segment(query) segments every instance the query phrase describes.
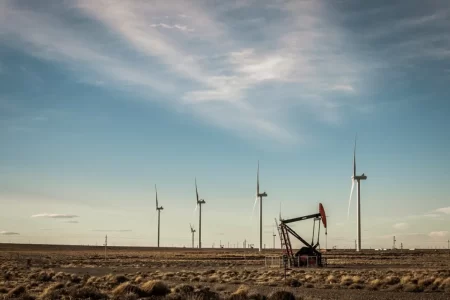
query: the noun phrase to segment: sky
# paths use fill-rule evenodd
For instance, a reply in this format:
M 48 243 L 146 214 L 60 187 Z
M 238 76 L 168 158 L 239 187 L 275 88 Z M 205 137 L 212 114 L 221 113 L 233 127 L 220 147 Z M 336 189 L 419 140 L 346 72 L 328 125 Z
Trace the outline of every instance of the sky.
M 354 197 L 348 214 L 354 140 L 357 133 L 357 174 L 365 173 L 369 178 L 361 184 L 362 245 L 366 248 L 391 248 L 393 236 L 407 248 L 447 247 L 450 236 L 450 119 L 450 2 L 446 1 L 228 1 L 96 1 L 84 0 L 60 1 L 2 0 L 0 4 L 0 242 L 102 245 L 107 233 L 109 245 L 155 246 L 157 233 L 155 202 L 155 184 L 158 189 L 159 203 L 165 208 L 161 213 L 161 246 L 191 246 L 190 223 L 198 229 L 198 211 L 194 213 L 196 177 L 200 196 L 207 201 L 203 208 L 202 246 L 258 244 L 258 214 L 253 209 L 256 190 L 256 168 L 260 161 L 260 186 L 269 196 L 263 200 L 264 243 L 268 249 L 273 246 L 274 217 L 292 218 L 318 212 L 319 202 L 324 205 L 328 218 L 327 247 L 353 248 L 356 235 L 356 202 Z M 312 234 L 312 220 L 292 226 L 309 242 Z M 321 244 L 326 245 L 322 229 Z

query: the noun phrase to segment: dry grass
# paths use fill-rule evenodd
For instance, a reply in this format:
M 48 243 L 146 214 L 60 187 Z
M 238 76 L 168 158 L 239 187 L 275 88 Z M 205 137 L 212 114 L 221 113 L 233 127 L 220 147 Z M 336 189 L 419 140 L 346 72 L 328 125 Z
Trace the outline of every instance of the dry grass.
M 141 285 L 141 290 L 145 292 L 148 296 L 164 296 L 171 292 L 170 291 L 170 290 L 164 282 L 157 280 L 151 280 Z
M 418 265 L 425 265 L 426 260 L 431 260 L 430 266 L 421 268 L 370 268 L 370 264 L 378 264 L 396 257 L 392 254 L 386 258 L 382 256 L 361 256 L 343 254 L 338 259 L 357 263 L 368 262 L 368 268 L 294 269 L 288 272 L 287 281 L 284 280 L 284 273 L 282 269 L 260 267 L 262 258 L 254 254 L 241 263 L 233 260 L 239 258 L 239 253 L 228 252 L 224 253 L 190 251 L 180 252 L 147 252 L 143 253 L 126 251 L 116 251 L 106 263 L 103 257 L 92 252 L 59 252 L 46 255 L 40 264 L 35 259 L 31 269 L 26 269 L 20 260 L 15 261 L 6 256 L 4 252 L 0 252 L 0 265 L 4 280 L 0 282 L 0 295 L 11 298 L 24 297 L 36 297 L 40 299 L 68 299 L 84 295 L 92 299 L 114 298 L 127 299 L 138 299 L 144 297 L 165 297 L 172 300 L 180 299 L 205 299 L 209 297 L 224 299 L 251 299 L 259 299 L 263 296 L 251 292 L 257 289 L 274 290 L 281 289 L 287 285 L 296 288 L 292 290 L 299 294 L 307 288 L 324 289 L 369 289 L 381 294 L 385 291 L 408 292 L 432 292 L 437 293 L 450 292 L 450 264 L 446 265 L 448 257 L 426 255 L 414 257 L 419 261 Z M 146 267 L 151 259 L 151 268 Z M 439 262 L 439 268 L 432 267 Z M 210 286 L 213 290 L 208 290 L 205 286 Z M 236 286 L 243 286 L 242 288 L 236 290 Z

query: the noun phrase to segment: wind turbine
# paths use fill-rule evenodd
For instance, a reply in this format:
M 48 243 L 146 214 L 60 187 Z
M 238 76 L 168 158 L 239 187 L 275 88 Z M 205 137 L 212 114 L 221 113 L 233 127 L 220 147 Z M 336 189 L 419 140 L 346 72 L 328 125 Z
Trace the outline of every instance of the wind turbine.
M 259 184 L 259 162 L 258 160 L 257 177 L 257 185 L 256 198 L 254 204 L 254 209 L 259 197 L 259 209 L 260 215 L 259 213 L 260 228 L 260 232 L 259 251 L 261 252 L 263 248 L 262 247 L 262 204 L 262 199 L 263 197 L 267 197 L 267 193 L 266 192 L 260 193 Z
M 276 235 L 273 229 L 273 235 L 272 233 L 273 239 L 273 249 L 275 249 L 275 239 Z
M 160 213 L 163 208 L 162 206 L 158 206 L 158 197 L 156 185 L 155 184 L 156 201 L 156 209 L 158 213 L 158 229 L 157 244 L 158 249 L 160 246 Z
M 196 231 L 190 223 L 190 228 L 192 236 L 192 248 L 194 248 L 194 236 Z
M 196 178 L 195 179 L 196 197 L 196 205 L 195 212 L 199 206 L 199 249 L 201 249 L 201 222 L 202 208 L 202 204 L 204 204 L 206 203 L 204 199 L 199 199 L 199 197 L 197 185 Z
M 365 179 L 366 181 L 367 177 L 364 173 L 361 175 L 356 175 L 356 141 L 357 137 L 355 137 L 354 151 L 353 160 L 353 176 L 351 177 L 352 181 L 351 191 L 349 201 L 348 212 L 348 216 L 349 218 L 351 201 L 355 182 L 357 183 L 357 240 L 356 251 L 361 251 L 361 217 L 360 196 L 360 181 Z

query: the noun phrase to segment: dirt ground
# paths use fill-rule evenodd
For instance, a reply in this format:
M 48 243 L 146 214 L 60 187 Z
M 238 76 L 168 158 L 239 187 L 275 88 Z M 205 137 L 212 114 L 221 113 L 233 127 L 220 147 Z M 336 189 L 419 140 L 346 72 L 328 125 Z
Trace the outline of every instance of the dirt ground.
M 251 249 L 213 249 L 109 247 L 105 255 L 104 247 L 0 244 L 0 298 L 11 299 L 192 299 L 272 299 L 290 299 L 277 297 L 276 291 L 288 291 L 300 299 L 450 299 L 450 254 L 449 250 L 381 251 L 367 250 L 360 253 L 348 250 L 334 250 L 323 254 L 328 266 L 321 268 L 297 268 L 285 271 L 278 263 L 281 250 L 266 250 L 261 253 Z

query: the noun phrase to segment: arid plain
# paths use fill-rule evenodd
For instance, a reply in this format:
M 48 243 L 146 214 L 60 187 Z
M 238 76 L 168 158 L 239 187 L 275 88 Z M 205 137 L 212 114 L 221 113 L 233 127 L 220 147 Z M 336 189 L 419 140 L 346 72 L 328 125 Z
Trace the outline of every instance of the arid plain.
M 396 250 L 380 251 L 368 250 L 358 253 L 348 250 L 333 250 L 323 254 L 329 264 L 322 268 L 298 268 L 287 270 L 286 280 L 284 268 L 274 265 L 266 266 L 266 257 L 279 256 L 282 250 L 266 250 L 261 254 L 255 249 L 208 249 L 166 248 L 109 247 L 105 259 L 105 247 L 0 244 L 0 298 L 9 299 L 280 299 L 450 299 L 450 252 L 446 250 Z

